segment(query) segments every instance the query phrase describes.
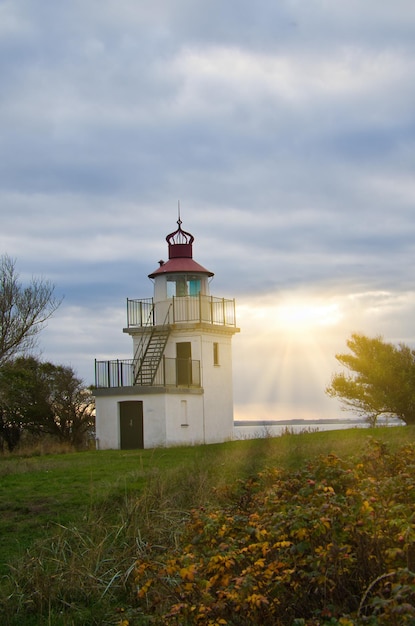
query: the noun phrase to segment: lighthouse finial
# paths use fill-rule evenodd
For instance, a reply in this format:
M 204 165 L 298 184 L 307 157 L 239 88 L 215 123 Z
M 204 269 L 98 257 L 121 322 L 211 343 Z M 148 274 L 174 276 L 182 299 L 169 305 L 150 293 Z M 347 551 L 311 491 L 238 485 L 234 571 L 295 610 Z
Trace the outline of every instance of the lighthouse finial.
M 180 227 L 182 223 L 180 213 L 180 200 L 178 200 L 178 218 L 177 223 L 179 226 Z
M 195 239 L 192 234 L 182 230 L 181 226 L 182 222 L 180 212 L 180 199 L 178 202 L 178 218 L 177 222 L 178 226 L 177 230 L 167 235 L 166 239 L 169 244 L 169 246 L 173 245 L 182 244 L 187 244 L 191 245 Z

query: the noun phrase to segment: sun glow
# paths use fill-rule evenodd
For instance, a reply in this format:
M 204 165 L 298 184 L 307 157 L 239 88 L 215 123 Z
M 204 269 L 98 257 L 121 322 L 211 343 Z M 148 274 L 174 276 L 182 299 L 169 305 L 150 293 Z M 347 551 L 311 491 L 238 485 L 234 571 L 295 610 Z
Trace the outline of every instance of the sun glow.
M 370 336 L 378 333 L 394 342 L 401 341 L 410 345 L 415 345 L 413 337 L 413 313 L 415 306 L 415 292 L 396 293 L 383 291 L 363 290 L 355 288 L 316 293 L 306 290 L 256 296 L 237 301 L 237 323 L 242 332 L 233 343 L 233 354 L 235 419 L 314 419 L 343 417 L 340 405 L 326 396 L 325 391 L 334 372 L 340 369 L 334 355 L 347 350 L 346 342 L 352 332 L 361 332 Z
M 306 335 L 318 330 L 339 324 L 343 317 L 341 308 L 337 302 L 331 302 L 318 297 L 311 298 L 296 296 L 277 298 L 268 295 L 260 302 L 256 301 L 238 307 L 239 316 L 244 316 L 244 328 L 246 323 L 250 326 L 255 325 L 257 332 L 259 323 L 265 331 L 280 331 L 285 333 Z
M 342 321 L 342 308 L 334 300 L 296 295 L 284 297 L 270 295 L 238 306 L 238 320 L 242 333 L 240 340 L 243 345 L 234 367 L 236 381 L 241 380 L 240 395 L 244 400 L 241 404 L 264 408 L 259 414 L 251 415 L 250 419 L 283 419 L 328 417 L 335 408 L 325 394 L 325 388 L 329 382 L 334 365 L 335 349 L 332 344 L 332 339 Z M 326 406 L 322 411 L 313 414 L 314 406 Z M 233 348 L 239 352 L 238 339 Z M 239 414 L 236 402 L 235 417 Z
M 298 301 L 284 304 L 276 309 L 276 320 L 279 325 L 289 331 L 309 331 L 316 327 L 328 326 L 332 326 L 338 323 L 341 318 L 341 314 L 338 305 L 334 303 L 330 304 L 316 304 Z

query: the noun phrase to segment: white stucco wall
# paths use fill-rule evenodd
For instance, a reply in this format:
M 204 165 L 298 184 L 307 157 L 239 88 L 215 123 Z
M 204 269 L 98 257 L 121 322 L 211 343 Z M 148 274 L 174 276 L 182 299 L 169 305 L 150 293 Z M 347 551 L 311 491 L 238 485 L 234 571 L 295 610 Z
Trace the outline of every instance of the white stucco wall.
M 135 400 L 143 402 L 143 431 L 145 448 L 175 445 L 192 445 L 198 443 L 215 443 L 233 439 L 233 424 L 232 331 L 224 328 L 207 325 L 201 327 L 197 324 L 191 324 L 187 327 L 181 325 L 173 329 L 169 337 L 164 353 L 166 357 L 176 358 L 176 343 L 181 342 L 191 342 L 191 358 L 201 362 L 201 389 L 168 388 L 164 393 L 154 393 L 149 390 L 140 393 L 140 388 L 122 388 L 109 390 L 96 398 L 97 419 L 95 424 L 99 449 L 120 448 L 119 415 L 119 402 Z M 219 365 L 214 364 L 214 342 L 219 345 Z M 132 333 L 135 344 L 138 337 Z
M 143 429 L 144 447 L 147 448 L 157 447 L 166 445 L 165 395 L 161 394 L 143 394 L 119 393 L 119 389 L 113 389 L 114 393 L 109 395 L 96 396 L 96 436 L 98 449 L 120 449 L 120 441 L 119 403 L 123 401 L 143 401 Z
M 220 442 L 231 439 L 233 435 L 233 386 L 231 333 L 218 332 L 212 327 L 202 333 L 196 330 L 188 331 L 182 330 L 172 332 L 165 350 L 166 357 L 176 358 L 176 342 L 191 342 L 191 349 L 192 359 L 199 360 L 201 364 L 201 381 L 204 392 L 203 401 L 203 406 L 198 406 L 197 411 L 193 411 L 195 425 L 198 421 L 197 414 L 203 418 L 202 428 L 203 432 L 202 440 L 206 443 Z M 213 360 L 213 343 L 219 344 L 219 365 L 214 365 Z M 172 437 L 176 440 L 177 432 L 168 429 L 168 441 Z M 178 421 L 174 418 L 173 422 L 177 425 Z
M 96 408 L 97 414 L 96 427 L 97 449 L 120 449 L 119 403 L 123 401 L 141 401 L 143 405 L 143 430 L 144 448 L 149 448 L 176 445 L 192 445 L 205 442 L 204 431 L 204 399 L 202 393 L 169 393 L 143 394 L 121 393 L 117 388 L 113 394 L 108 394 L 96 397 Z
M 97 449 L 119 449 L 119 428 L 118 407 L 119 397 L 98 396 L 95 398 L 96 402 L 96 443 Z
M 160 447 L 166 445 L 166 422 L 165 418 L 166 414 L 165 401 L 165 396 L 161 394 L 136 396 L 138 399 L 143 401 L 143 424 L 144 446 L 146 448 Z
M 204 405 L 206 417 L 205 428 L 206 442 L 211 443 L 232 439 L 233 433 L 233 391 L 232 368 L 231 334 L 213 334 L 203 335 L 201 343 L 202 381 L 204 392 Z M 219 365 L 213 365 L 213 342 L 218 343 L 219 351 Z
M 170 445 L 192 445 L 205 442 L 204 435 L 204 403 L 202 394 L 197 395 L 184 393 L 182 394 L 168 394 L 166 397 L 166 438 Z

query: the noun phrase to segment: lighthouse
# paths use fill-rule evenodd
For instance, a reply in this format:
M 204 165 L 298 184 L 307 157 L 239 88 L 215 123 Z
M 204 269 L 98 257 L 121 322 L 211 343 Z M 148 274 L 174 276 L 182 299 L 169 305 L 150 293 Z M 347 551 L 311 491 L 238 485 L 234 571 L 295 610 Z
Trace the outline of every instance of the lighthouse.
M 167 235 L 168 261 L 159 261 L 159 266 L 148 276 L 153 282 L 153 296 L 145 299 L 127 299 L 127 326 L 122 330 L 132 337 L 132 358 L 95 362 L 96 431 L 97 445 L 100 449 L 133 449 L 221 442 L 232 439 L 233 432 L 232 337 L 237 331 L 234 300 L 210 295 L 210 282 L 214 274 L 193 259 L 193 235 L 182 229 L 182 222 L 179 215 L 176 230 Z

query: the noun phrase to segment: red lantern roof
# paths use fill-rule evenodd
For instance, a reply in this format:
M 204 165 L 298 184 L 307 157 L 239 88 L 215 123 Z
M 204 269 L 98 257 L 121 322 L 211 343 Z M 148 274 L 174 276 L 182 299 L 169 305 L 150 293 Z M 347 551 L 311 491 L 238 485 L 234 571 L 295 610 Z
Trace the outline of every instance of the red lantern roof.
M 181 223 L 180 216 L 177 222 L 178 226 L 177 230 L 167 235 L 166 240 L 168 244 L 169 261 L 165 262 L 160 260 L 160 267 L 148 276 L 152 278 L 161 274 L 168 273 L 176 273 L 180 272 L 189 273 L 200 273 L 212 277 L 214 274 L 193 260 L 192 255 L 192 246 L 194 239 L 193 235 L 181 229 Z

